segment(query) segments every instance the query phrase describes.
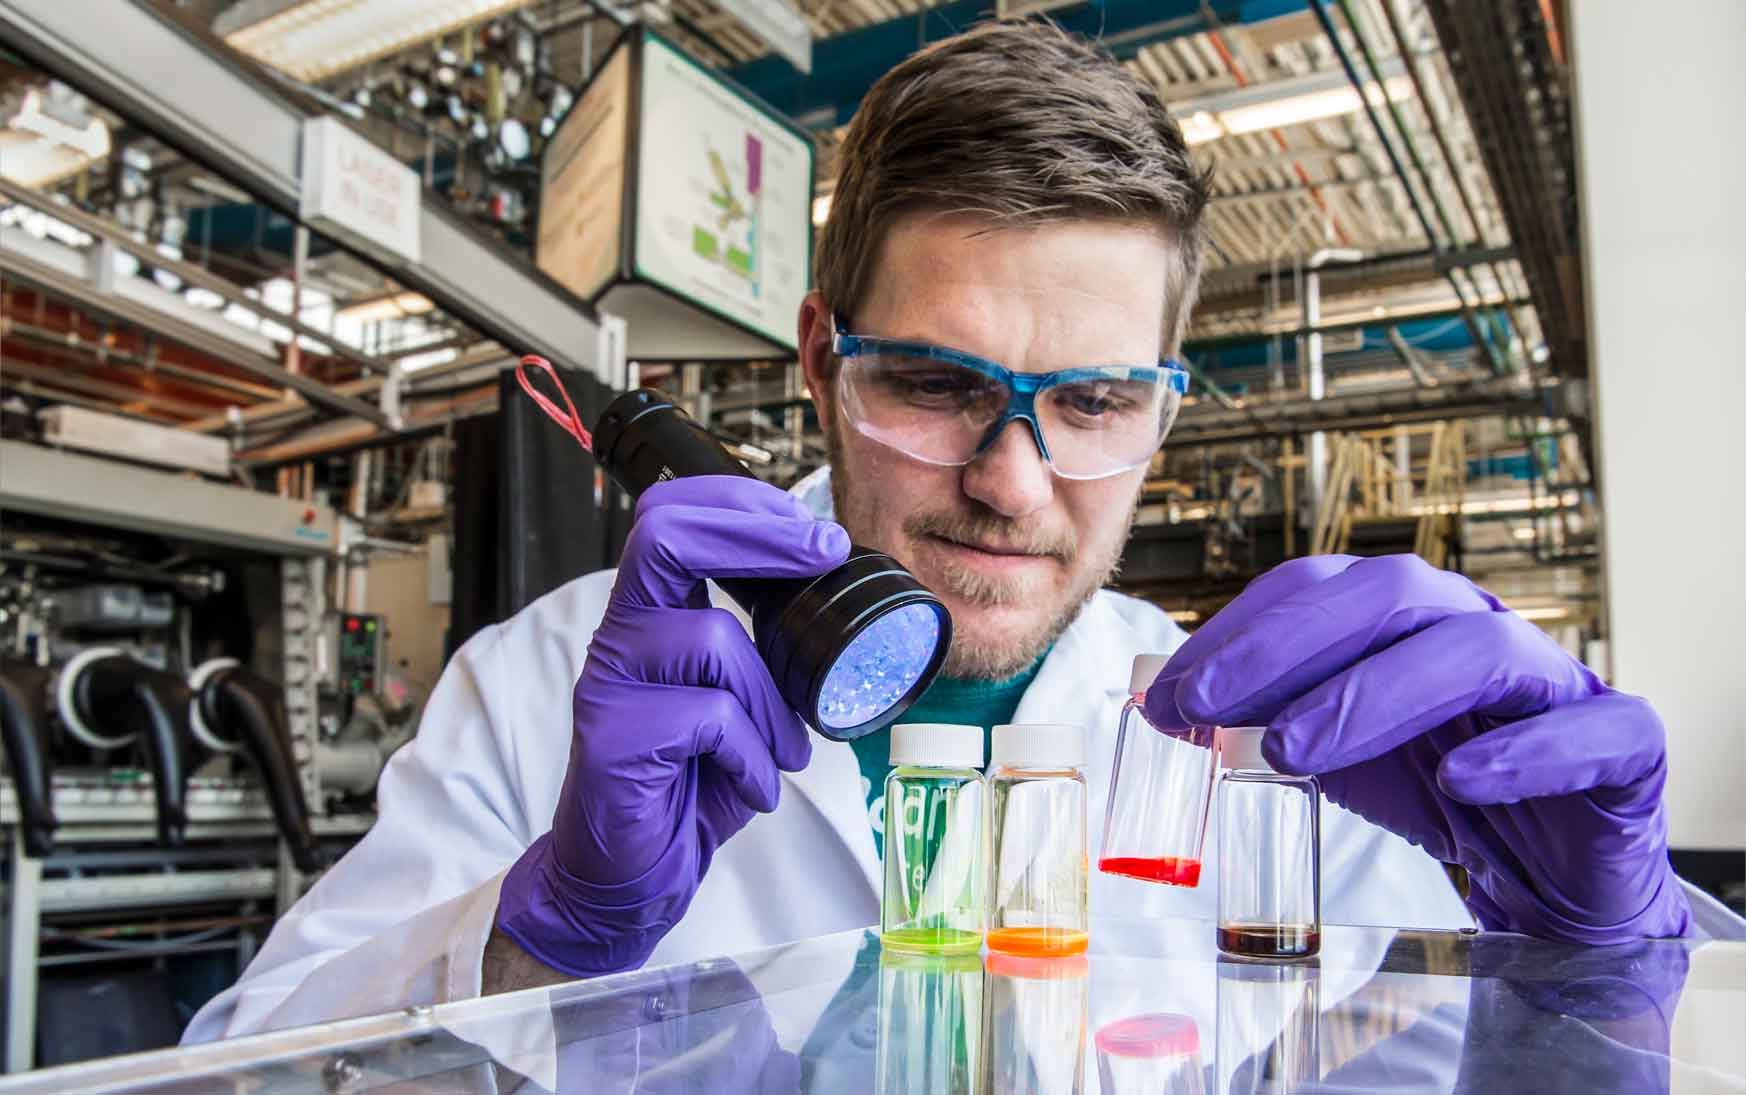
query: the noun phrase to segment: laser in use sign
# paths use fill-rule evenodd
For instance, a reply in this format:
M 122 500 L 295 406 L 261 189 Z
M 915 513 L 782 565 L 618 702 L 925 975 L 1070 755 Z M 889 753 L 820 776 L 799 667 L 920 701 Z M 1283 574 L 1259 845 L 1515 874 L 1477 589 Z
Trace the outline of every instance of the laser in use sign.
M 302 140 L 302 184 L 300 218 L 316 229 L 384 259 L 414 262 L 420 261 L 421 180 L 415 172 L 331 116 L 305 121 Z

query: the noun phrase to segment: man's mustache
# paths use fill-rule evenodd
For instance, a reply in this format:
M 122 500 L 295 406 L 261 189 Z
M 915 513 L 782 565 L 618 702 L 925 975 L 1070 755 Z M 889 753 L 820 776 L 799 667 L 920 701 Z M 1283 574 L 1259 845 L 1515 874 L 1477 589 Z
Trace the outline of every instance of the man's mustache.
M 908 516 L 904 523 L 904 532 L 913 537 L 930 536 L 970 546 L 1005 552 L 1050 557 L 1066 562 L 1075 557 L 1078 548 L 1076 533 L 1071 528 L 1055 530 L 1028 523 L 1022 523 L 990 515 L 922 512 Z

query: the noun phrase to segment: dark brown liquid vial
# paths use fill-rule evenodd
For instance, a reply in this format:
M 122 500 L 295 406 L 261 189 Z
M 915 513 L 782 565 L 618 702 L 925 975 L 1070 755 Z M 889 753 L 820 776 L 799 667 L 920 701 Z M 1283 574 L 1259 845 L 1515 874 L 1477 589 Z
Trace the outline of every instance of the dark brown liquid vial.
M 1312 956 L 1319 952 L 1319 930 L 1308 925 L 1265 925 L 1221 925 L 1218 929 L 1218 946 L 1221 951 L 1237 956 L 1255 958 L 1295 958 Z

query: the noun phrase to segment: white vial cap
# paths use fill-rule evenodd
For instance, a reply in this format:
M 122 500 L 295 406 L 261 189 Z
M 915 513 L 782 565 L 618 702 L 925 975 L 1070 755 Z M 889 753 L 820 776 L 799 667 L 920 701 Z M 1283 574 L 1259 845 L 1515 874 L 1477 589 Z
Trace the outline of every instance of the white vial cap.
M 1262 755 L 1261 746 L 1266 727 L 1217 727 L 1215 737 L 1221 768 L 1268 772 L 1275 771 Z
M 1031 723 L 997 725 L 992 730 L 991 766 L 1054 768 L 1082 767 L 1085 762 L 1085 730 L 1079 724 Z
M 1168 661 L 1168 655 L 1158 654 L 1140 654 L 1133 659 L 1129 690 L 1129 694 L 1138 694 L 1146 691 L 1154 681 Z
M 980 726 L 953 724 L 916 723 L 894 725 L 891 730 L 889 760 L 892 765 L 914 765 L 979 769 L 983 764 L 983 732 Z

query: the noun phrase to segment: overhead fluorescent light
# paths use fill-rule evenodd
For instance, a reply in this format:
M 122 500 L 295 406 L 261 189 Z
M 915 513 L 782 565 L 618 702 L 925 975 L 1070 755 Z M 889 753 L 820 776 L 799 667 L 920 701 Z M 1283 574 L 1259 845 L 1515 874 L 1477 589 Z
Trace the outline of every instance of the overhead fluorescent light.
M 108 154 L 111 145 L 108 127 L 100 121 L 59 105 L 45 104 L 43 97 L 36 89 L 27 92 L 17 113 L 7 120 L 7 125 L 13 129 L 30 132 L 56 144 L 84 153 L 90 159 Z
M 1189 609 L 1171 610 L 1167 612 L 1168 617 L 1178 623 L 1192 623 L 1197 622 L 1201 619 L 1201 615 L 1198 611 Z
M 454 360 L 459 356 L 459 351 L 452 346 L 420 353 L 412 354 L 398 359 L 397 368 L 404 373 L 416 372 L 440 364 L 445 364 Z
M 1532 497 L 1525 493 L 1486 498 L 1467 498 L 1460 504 L 1459 512 L 1464 515 L 1487 514 L 1525 514 L 1540 511 L 1577 508 L 1580 504 L 1580 493 L 1571 488 L 1562 492 L 1542 494 Z M 1451 513 L 1456 509 L 1452 503 L 1420 503 L 1404 508 L 1404 516 L 1422 516 Z
M 1363 106 L 1357 92 L 1338 70 L 1245 87 L 1170 104 L 1171 111 L 1181 124 L 1186 142 L 1192 145 L 1206 143 L 1219 138 L 1291 126 L 1357 112 Z M 1366 95 L 1374 106 L 1411 97 L 1415 91 L 1398 56 L 1382 63 L 1383 83 L 1367 82 Z
M 1528 621 L 1543 621 L 1570 617 L 1572 613 L 1569 608 L 1561 606 L 1531 606 L 1522 608 L 1512 609 L 1516 614 Z
M 299 0 L 288 5 L 281 0 L 245 0 L 216 20 L 214 30 L 236 49 L 303 81 L 316 81 L 525 6 L 532 0 Z
M 1218 117 L 1226 132 L 1234 135 L 1290 126 L 1355 113 L 1362 107 L 1356 90 L 1349 86 L 1309 93 L 1224 111 Z M 1374 106 L 1383 105 L 1385 92 L 1388 100 L 1398 101 L 1412 96 L 1413 88 L 1409 78 L 1401 76 L 1386 80 L 1380 89 L 1374 81 L 1366 84 L 1366 95 Z
M 1199 110 L 1178 119 L 1186 142 L 1191 145 L 1201 144 L 1225 136 L 1225 131 L 1215 114 L 1205 110 Z
M 335 315 L 335 319 L 362 323 L 380 321 L 424 314 L 433 308 L 432 302 L 419 292 L 407 291 L 398 294 L 376 298 L 342 308 Z
M 111 137 L 107 124 L 65 105 L 46 100 L 37 89 L 27 91 L 16 112 L 7 117 L 0 133 L 0 174 L 24 187 L 40 188 L 76 173 L 111 152 Z

